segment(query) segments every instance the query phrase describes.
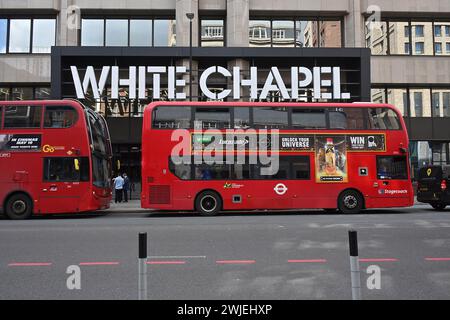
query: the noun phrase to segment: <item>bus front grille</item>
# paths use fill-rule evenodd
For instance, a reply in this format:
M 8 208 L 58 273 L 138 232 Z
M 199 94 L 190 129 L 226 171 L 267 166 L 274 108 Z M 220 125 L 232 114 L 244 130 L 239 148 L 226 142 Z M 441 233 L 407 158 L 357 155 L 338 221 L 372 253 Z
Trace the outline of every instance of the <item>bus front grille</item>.
M 154 186 L 150 186 L 149 193 L 149 203 L 152 204 L 170 204 L 171 200 L 170 195 L 170 186 L 166 185 L 152 185 Z

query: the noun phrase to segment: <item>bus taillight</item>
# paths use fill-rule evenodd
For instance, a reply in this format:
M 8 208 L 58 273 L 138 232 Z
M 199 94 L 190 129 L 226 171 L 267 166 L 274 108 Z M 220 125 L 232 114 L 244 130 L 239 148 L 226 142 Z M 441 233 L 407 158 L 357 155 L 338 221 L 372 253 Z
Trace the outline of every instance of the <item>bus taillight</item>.
M 446 190 L 447 186 L 446 180 L 442 180 L 441 183 L 441 189 L 442 191 Z

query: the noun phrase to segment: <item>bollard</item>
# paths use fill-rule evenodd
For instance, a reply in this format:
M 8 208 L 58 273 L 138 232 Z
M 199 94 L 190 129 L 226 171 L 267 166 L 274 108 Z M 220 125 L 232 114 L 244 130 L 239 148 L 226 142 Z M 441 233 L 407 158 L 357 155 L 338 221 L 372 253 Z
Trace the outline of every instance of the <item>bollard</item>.
M 352 300 L 361 300 L 361 284 L 360 273 L 359 262 L 358 251 L 357 232 L 353 230 L 349 230 L 349 237 L 350 259 L 351 280 L 352 294 Z
M 138 258 L 138 300 L 147 300 L 147 233 L 139 233 L 138 245 L 139 249 Z

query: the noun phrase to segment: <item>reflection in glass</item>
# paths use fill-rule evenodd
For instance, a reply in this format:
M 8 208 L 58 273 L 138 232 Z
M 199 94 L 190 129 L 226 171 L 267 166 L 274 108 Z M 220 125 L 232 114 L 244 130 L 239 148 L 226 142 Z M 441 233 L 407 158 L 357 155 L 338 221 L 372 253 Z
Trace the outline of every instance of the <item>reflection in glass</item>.
M 6 47 L 7 29 L 7 20 L 5 19 L 0 19 L 0 53 L 6 53 Z
M 130 46 L 152 46 L 152 20 L 130 20 Z
M 390 54 L 397 54 L 401 55 L 405 54 L 409 54 L 410 50 L 410 37 L 409 39 L 410 30 L 409 23 L 405 21 L 406 22 L 389 22 L 389 42 Z
M 106 39 L 105 46 L 128 46 L 128 20 L 120 19 L 122 20 L 115 19 L 113 20 L 109 18 L 106 22 Z
M 49 99 L 51 98 L 50 87 L 36 87 L 35 90 L 35 99 L 38 100 L 44 100 Z
M 81 46 L 104 46 L 104 20 L 100 19 L 82 19 L 81 34 Z
M 318 38 L 319 37 L 317 21 L 297 21 L 296 26 L 296 31 L 297 35 L 296 36 L 298 45 L 304 47 L 318 47 L 319 43 Z
M 12 100 L 33 100 L 33 88 L 31 87 L 14 87 L 12 90 Z
M 331 21 L 325 20 L 327 21 L 319 21 L 319 38 L 320 40 L 319 47 L 332 47 L 337 48 L 342 46 L 341 37 L 341 21 L 337 20 L 337 21 Z
M 32 49 L 33 53 L 51 53 L 51 46 L 55 45 L 56 19 L 34 19 L 33 24 L 33 47 Z
M 387 35 L 387 22 L 382 22 L 366 21 L 366 33 L 365 37 L 366 43 L 366 47 L 371 49 L 372 55 L 386 55 L 388 46 Z
M 373 88 L 375 89 L 371 89 L 371 102 L 376 103 L 386 103 L 386 91 L 384 88 L 378 89 L 380 88 Z
M 31 19 L 10 19 L 9 46 L 9 52 L 14 53 L 26 53 L 30 52 L 30 45 L 31 23 Z
M 154 20 L 154 46 L 174 46 L 176 42 L 176 35 L 175 20 Z
M 275 47 L 294 47 L 295 43 L 294 26 L 294 21 L 272 21 L 272 45 Z
M 10 89 L 5 87 L 0 87 L 0 101 L 3 101 L 10 100 Z
M 249 43 L 250 47 L 271 47 L 271 25 L 270 21 L 256 20 L 250 20 L 249 23 Z
M 388 103 L 394 106 L 399 109 L 400 113 L 404 116 L 408 116 L 407 111 L 407 92 L 406 88 L 388 88 L 387 92 L 388 94 Z
M 219 47 L 224 46 L 224 20 L 201 20 L 201 46 L 208 47 Z
M 432 22 L 411 22 L 412 30 L 412 41 L 414 50 L 412 52 L 413 55 L 433 55 L 433 46 L 434 48 L 433 35 Z

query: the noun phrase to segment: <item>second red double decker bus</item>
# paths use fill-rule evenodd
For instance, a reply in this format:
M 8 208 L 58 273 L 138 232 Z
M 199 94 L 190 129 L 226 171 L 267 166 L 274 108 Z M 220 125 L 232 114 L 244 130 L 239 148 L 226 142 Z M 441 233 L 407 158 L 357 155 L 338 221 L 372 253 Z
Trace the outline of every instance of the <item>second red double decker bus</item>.
M 176 211 L 195 210 L 204 215 L 213 215 L 226 210 L 256 210 L 315 209 L 320 208 L 329 211 L 339 210 L 344 213 L 359 213 L 362 209 L 412 206 L 414 197 L 410 176 L 408 153 L 408 137 L 402 117 L 394 106 L 383 104 L 359 103 L 298 103 L 158 102 L 148 105 L 144 113 L 142 140 L 142 183 L 141 206 L 145 208 Z
M 24 219 L 37 214 L 74 213 L 109 208 L 111 197 L 111 162 L 112 152 L 109 134 L 105 118 L 74 100 L 58 100 L 46 101 L 5 101 L 0 103 L 0 207 L 10 219 Z

